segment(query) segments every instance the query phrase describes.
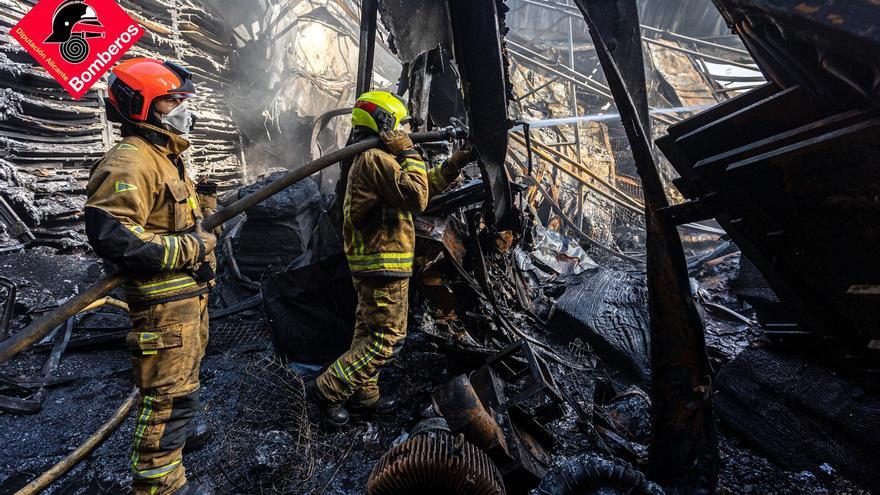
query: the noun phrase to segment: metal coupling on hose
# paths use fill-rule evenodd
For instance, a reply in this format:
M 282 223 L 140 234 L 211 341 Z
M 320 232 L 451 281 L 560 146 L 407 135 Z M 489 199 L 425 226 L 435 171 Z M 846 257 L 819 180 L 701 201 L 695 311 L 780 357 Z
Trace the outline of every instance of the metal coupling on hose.
M 468 136 L 468 132 L 466 128 L 451 126 L 449 126 L 444 129 L 447 139 L 451 140 L 458 139 L 463 139 Z

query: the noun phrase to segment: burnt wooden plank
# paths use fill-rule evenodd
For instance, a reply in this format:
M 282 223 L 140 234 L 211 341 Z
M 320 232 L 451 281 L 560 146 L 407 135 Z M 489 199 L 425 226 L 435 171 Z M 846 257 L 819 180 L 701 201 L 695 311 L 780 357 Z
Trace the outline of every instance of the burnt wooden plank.
M 692 132 L 732 113 L 753 105 L 772 96 L 780 91 L 780 88 L 773 83 L 768 83 L 755 89 L 736 96 L 730 99 L 672 126 L 667 129 L 668 135 L 673 141 L 678 138 L 688 133 Z
M 873 491 L 880 488 L 880 396 L 867 394 L 848 380 L 814 362 L 761 349 L 749 349 L 721 369 L 716 380 L 718 392 L 714 400 L 715 409 L 720 418 L 738 433 L 782 466 L 795 471 L 807 469 L 820 474 L 823 462 Z
M 689 163 L 693 164 L 704 158 L 762 139 L 769 135 L 779 134 L 799 125 L 821 119 L 823 115 L 815 105 L 805 104 L 807 94 L 798 87 L 785 89 L 770 97 L 720 118 L 678 138 L 677 143 L 689 159 Z
M 727 165 L 740 161 L 787 146 L 793 145 L 854 124 L 866 119 L 866 114 L 861 111 L 848 111 L 816 121 L 808 123 L 788 131 L 755 141 L 719 154 L 705 158 L 697 162 L 693 168 L 694 174 L 700 176 L 724 171 Z

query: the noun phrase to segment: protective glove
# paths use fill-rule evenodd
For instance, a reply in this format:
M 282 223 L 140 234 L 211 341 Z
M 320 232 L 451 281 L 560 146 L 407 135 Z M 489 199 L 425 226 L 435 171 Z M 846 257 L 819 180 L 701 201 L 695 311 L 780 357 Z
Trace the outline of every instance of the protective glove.
M 205 180 L 196 184 L 196 192 L 198 196 L 200 206 L 202 210 L 208 210 L 212 212 L 216 211 L 217 207 L 217 192 L 218 186 L 216 182 Z
M 216 273 L 213 266 L 208 262 L 199 263 L 193 273 L 193 277 L 197 282 L 202 283 L 206 283 L 211 281 L 216 278 Z
M 204 261 L 208 254 L 212 253 L 216 246 L 217 240 L 215 235 L 211 232 L 205 229 L 204 227 L 202 218 L 197 218 L 196 221 L 194 231 L 186 235 L 194 236 L 199 243 L 201 249 L 200 250 L 198 262 Z
M 196 184 L 195 188 L 202 213 L 206 217 L 216 212 L 217 210 L 217 197 L 218 183 L 208 180 L 203 180 Z M 214 234 L 218 236 L 222 234 L 222 224 L 217 226 L 213 230 Z
M 402 130 L 385 131 L 381 133 L 380 137 L 391 154 L 395 155 L 398 161 L 401 161 L 408 156 L 419 157 L 418 152 L 414 149 L 414 145 L 406 131 Z
M 469 143 L 467 144 L 452 154 L 448 161 L 448 164 L 455 173 L 457 175 L 461 170 L 465 166 L 476 159 L 476 153 Z

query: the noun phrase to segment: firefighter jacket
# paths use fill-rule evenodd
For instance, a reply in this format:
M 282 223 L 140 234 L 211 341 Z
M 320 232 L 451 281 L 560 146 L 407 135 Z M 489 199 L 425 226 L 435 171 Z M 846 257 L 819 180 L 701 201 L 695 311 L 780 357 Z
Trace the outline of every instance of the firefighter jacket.
M 107 152 L 92 170 L 87 187 L 88 197 L 85 207 L 86 233 L 93 248 L 98 255 L 116 264 L 132 278 L 122 287 L 131 306 L 142 306 L 186 298 L 207 291 L 207 284 L 196 280 L 192 275 L 203 261 L 216 265 L 213 252 L 206 252 L 204 243 L 195 234 L 189 235 L 195 224 L 195 219 L 204 216 L 193 184 L 187 175 L 180 155 L 190 144 L 181 137 L 152 126 L 138 124 L 138 132 L 131 133 Z
M 447 162 L 428 172 L 425 163 L 418 157 L 404 157 L 400 163 L 389 152 L 379 149 L 369 149 L 356 157 L 349 172 L 343 207 L 344 213 L 343 235 L 346 256 L 352 276 L 372 276 L 408 277 L 412 275 L 415 240 L 415 232 L 412 214 L 421 212 L 426 208 L 430 195 L 442 192 L 460 171 Z

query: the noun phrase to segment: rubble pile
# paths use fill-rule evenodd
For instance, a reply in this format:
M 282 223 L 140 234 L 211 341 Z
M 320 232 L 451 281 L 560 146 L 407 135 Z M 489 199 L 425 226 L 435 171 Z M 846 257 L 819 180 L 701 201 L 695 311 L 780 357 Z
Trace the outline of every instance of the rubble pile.
M 199 414 L 212 424 L 216 434 L 204 449 L 188 454 L 190 476 L 231 492 L 363 494 L 372 472 L 390 447 L 421 437 L 419 423 L 446 419 L 449 431 L 480 447 L 507 481 L 507 493 L 514 493 L 509 480 L 523 478 L 522 487 L 535 486 L 539 493 L 559 493 L 552 480 L 578 473 L 590 473 L 589 485 L 617 491 L 634 485 L 656 494 L 640 469 L 646 459 L 650 434 L 647 386 L 627 348 L 611 348 L 621 330 L 645 337 L 645 289 L 637 266 L 598 264 L 571 239 L 534 225 L 517 243 L 508 238 L 471 238 L 465 217 L 421 218 L 419 259 L 423 260 L 414 297 L 418 302 L 407 342 L 397 362 L 382 375 L 388 391 L 403 400 L 393 415 L 357 422 L 341 432 L 322 425 L 305 396 L 304 384 L 313 379 L 316 367 L 278 361 L 278 329 L 305 328 L 294 320 L 272 322 L 258 305 L 224 318 L 222 309 L 214 309 L 209 350 L 203 365 L 203 408 Z M 72 345 L 63 358 L 43 411 L 36 416 L 10 416 L 2 424 L 3 436 L 16 431 L 33 431 L 2 459 L 5 486 L 20 486 L 64 454 L 56 445 L 75 445 L 103 420 L 105 410 L 122 400 L 128 389 L 128 365 L 119 328 L 127 323 L 117 310 L 105 308 L 76 324 Z M 93 455 L 56 486 L 64 493 L 122 489 L 128 483 L 124 456 L 133 427 L 131 417 Z M 730 462 L 722 471 L 722 493 L 738 493 L 737 480 L 727 470 L 744 470 L 739 461 L 745 458 L 757 494 L 762 486 L 788 487 L 802 482 L 735 444 L 724 447 Z M 467 422 L 454 421 L 461 402 L 441 407 L 436 392 L 464 373 L 476 399 L 473 407 L 485 409 L 496 447 L 481 442 Z M 340 246 L 314 249 L 324 210 L 310 212 L 317 227 L 304 254 L 331 265 L 345 262 L 329 254 Z M 697 272 L 698 283 L 716 300 L 734 306 L 714 279 L 735 277 L 735 272 Z M 42 365 L 43 355 L 39 349 L 3 369 L 8 376 L 27 377 Z M 36 302 L 19 301 L 35 309 L 50 305 L 72 289 L 61 288 Z M 297 278 L 299 285 L 313 284 L 338 299 L 338 289 L 314 276 Z M 572 295 L 589 288 L 596 305 L 571 308 Z M 840 493 L 863 493 L 836 477 L 829 478 Z M 351 327 L 336 319 L 336 339 L 344 341 Z M 70 280 L 79 284 L 97 276 L 96 267 Z M 309 294 L 286 292 L 286 301 L 311 301 Z M 310 305 L 287 305 L 287 315 L 295 315 Z M 704 239 L 693 252 L 715 252 Z M 298 195 L 293 193 L 277 207 L 283 212 Z M 277 299 L 263 307 L 278 318 Z M 302 260 L 295 259 L 283 273 L 295 272 Z M 813 479 L 803 482 L 825 490 L 825 482 Z M 629 291 L 628 306 L 613 296 Z M 17 327 L 32 309 L 18 312 Z M 482 251 L 486 273 L 480 274 L 479 256 Z M 23 277 L 12 277 L 27 292 Z M 229 259 L 220 259 L 227 276 Z M 78 424 L 75 433 L 61 425 Z M 7 268 L 18 262 L 9 256 Z M 314 352 L 322 344 L 308 343 Z

